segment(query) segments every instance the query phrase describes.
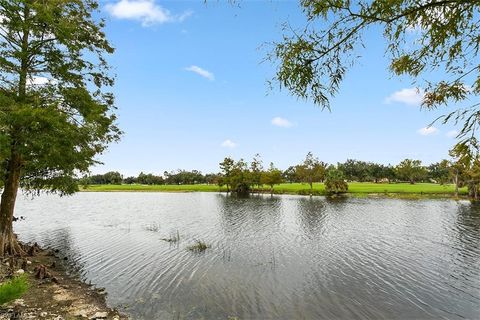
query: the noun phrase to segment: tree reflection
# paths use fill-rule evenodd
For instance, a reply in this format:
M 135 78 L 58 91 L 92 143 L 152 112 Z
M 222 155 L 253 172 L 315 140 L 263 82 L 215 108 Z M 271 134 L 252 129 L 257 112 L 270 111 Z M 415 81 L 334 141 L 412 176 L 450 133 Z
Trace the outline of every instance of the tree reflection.
M 322 233 L 324 220 L 326 216 L 326 206 L 324 198 L 302 197 L 297 201 L 299 223 L 304 233 L 310 237 L 315 237 Z

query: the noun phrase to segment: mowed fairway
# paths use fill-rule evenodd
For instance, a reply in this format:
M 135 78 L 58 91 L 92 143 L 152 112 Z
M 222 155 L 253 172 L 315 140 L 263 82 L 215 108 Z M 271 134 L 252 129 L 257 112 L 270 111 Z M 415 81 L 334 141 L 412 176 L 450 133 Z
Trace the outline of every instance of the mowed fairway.
M 365 194 L 372 193 L 392 193 L 433 194 L 454 194 L 454 185 L 451 184 L 447 185 L 442 185 L 430 183 L 419 183 L 415 184 L 403 183 L 394 183 L 390 184 L 380 183 L 364 183 L 354 182 L 348 184 L 349 188 L 348 193 L 361 193 Z M 298 193 L 303 194 L 310 191 L 309 185 L 298 183 L 292 184 L 282 184 L 275 186 L 274 191 L 281 193 Z M 325 193 L 325 188 L 323 183 L 318 183 L 313 186 L 314 193 Z M 462 188 L 460 193 L 466 193 L 466 188 Z
M 449 195 L 454 195 L 454 185 L 450 184 L 446 185 L 442 185 L 430 183 L 419 183 L 415 184 L 403 183 L 393 183 L 389 184 L 383 183 L 362 183 L 354 182 L 349 184 L 349 193 L 354 194 L 378 194 L 382 193 L 403 194 Z M 125 185 L 90 185 L 81 191 L 104 192 L 126 191 L 137 192 L 213 192 L 226 191 L 226 187 L 220 187 L 216 185 L 197 184 L 195 185 L 143 185 L 135 184 Z M 285 183 L 274 186 L 274 193 L 281 194 L 310 194 L 310 188 L 308 184 L 296 183 Z M 313 187 L 313 194 L 320 195 L 325 194 L 325 188 L 323 183 L 315 183 Z M 466 194 L 466 188 L 460 188 L 460 194 Z M 266 192 L 268 187 L 263 187 Z

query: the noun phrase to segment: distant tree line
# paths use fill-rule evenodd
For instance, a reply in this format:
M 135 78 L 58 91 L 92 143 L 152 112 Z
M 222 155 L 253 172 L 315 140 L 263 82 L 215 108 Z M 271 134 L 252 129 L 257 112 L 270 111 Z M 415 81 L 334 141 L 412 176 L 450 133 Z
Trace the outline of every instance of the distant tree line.
M 190 171 L 182 170 L 168 172 L 166 171 L 161 175 L 157 175 L 150 173 L 145 173 L 141 172 L 138 176 L 130 176 L 124 177 L 121 173 L 114 171 L 108 172 L 104 174 L 99 174 L 82 177 L 79 182 L 84 185 L 113 184 L 133 184 L 152 185 L 173 184 L 177 185 L 188 184 L 217 184 L 218 174 L 203 174 L 199 171 L 195 170 Z
M 169 172 L 165 171 L 162 175 L 141 172 L 137 177 L 132 176 L 124 177 L 120 172 L 110 172 L 82 177 L 80 181 L 83 185 L 96 184 L 132 184 L 155 185 L 167 184 L 171 185 L 200 184 L 214 184 L 225 187 L 229 191 L 240 194 L 249 193 L 253 190 L 268 190 L 272 192 L 275 185 L 282 183 L 305 183 L 313 190 L 313 183 L 325 183 L 326 191 L 332 193 L 340 193 L 348 191 L 348 182 L 362 182 L 385 183 L 407 182 L 413 184 L 420 182 L 426 182 L 442 184 L 453 183 L 456 187 L 456 193 L 460 187 L 467 186 L 472 197 L 478 198 L 480 187 L 480 157 L 472 158 L 460 157 L 463 153 L 459 151 L 451 150 L 451 160 L 443 160 L 425 167 L 420 160 L 406 159 L 395 165 L 387 165 L 371 162 L 349 159 L 342 163 L 330 164 L 321 161 L 310 152 L 301 163 L 289 167 L 283 171 L 279 169 L 271 162 L 265 169 L 259 153 L 255 155 L 249 164 L 243 159 L 237 160 L 227 157 L 219 164 L 220 172 L 205 174 L 197 170 L 178 170 Z

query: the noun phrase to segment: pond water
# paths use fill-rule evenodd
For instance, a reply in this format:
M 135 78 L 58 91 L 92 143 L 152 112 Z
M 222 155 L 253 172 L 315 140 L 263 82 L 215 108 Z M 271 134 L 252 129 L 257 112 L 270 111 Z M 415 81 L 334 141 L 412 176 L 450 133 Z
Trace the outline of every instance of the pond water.
M 82 278 L 108 290 L 108 303 L 126 312 L 136 319 L 227 319 L 232 316 L 241 319 L 413 319 L 480 319 L 480 207 L 469 202 L 457 202 L 449 200 L 347 199 L 330 200 L 322 197 L 274 196 L 255 196 L 248 199 L 240 199 L 217 193 L 80 193 L 72 197 L 42 196 L 36 198 L 18 197 L 16 215 L 25 216 L 26 220 L 16 222 L 15 227 L 22 241 L 36 241 L 43 246 L 59 249 L 61 255 L 67 256 Z M 186 249 L 196 240 L 202 240 L 211 246 L 204 253 L 196 253 Z M 161 240 L 178 233 L 181 239 L 176 244 Z

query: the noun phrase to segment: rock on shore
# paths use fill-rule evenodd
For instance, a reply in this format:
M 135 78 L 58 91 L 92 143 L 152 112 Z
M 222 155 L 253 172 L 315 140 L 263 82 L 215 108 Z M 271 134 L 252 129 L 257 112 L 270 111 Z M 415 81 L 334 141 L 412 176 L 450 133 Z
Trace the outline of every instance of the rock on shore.
M 9 258 L 0 260 L 0 282 L 3 282 L 15 274 L 26 274 L 29 282 L 29 288 L 22 298 L 0 307 L 0 319 L 43 319 L 47 320 L 78 319 L 110 319 L 114 320 L 128 319 L 126 316 L 107 306 L 105 297 L 106 293 L 103 289 L 97 289 L 66 273 L 58 253 L 40 249 L 36 244 L 27 251 L 33 255 L 21 258 Z

